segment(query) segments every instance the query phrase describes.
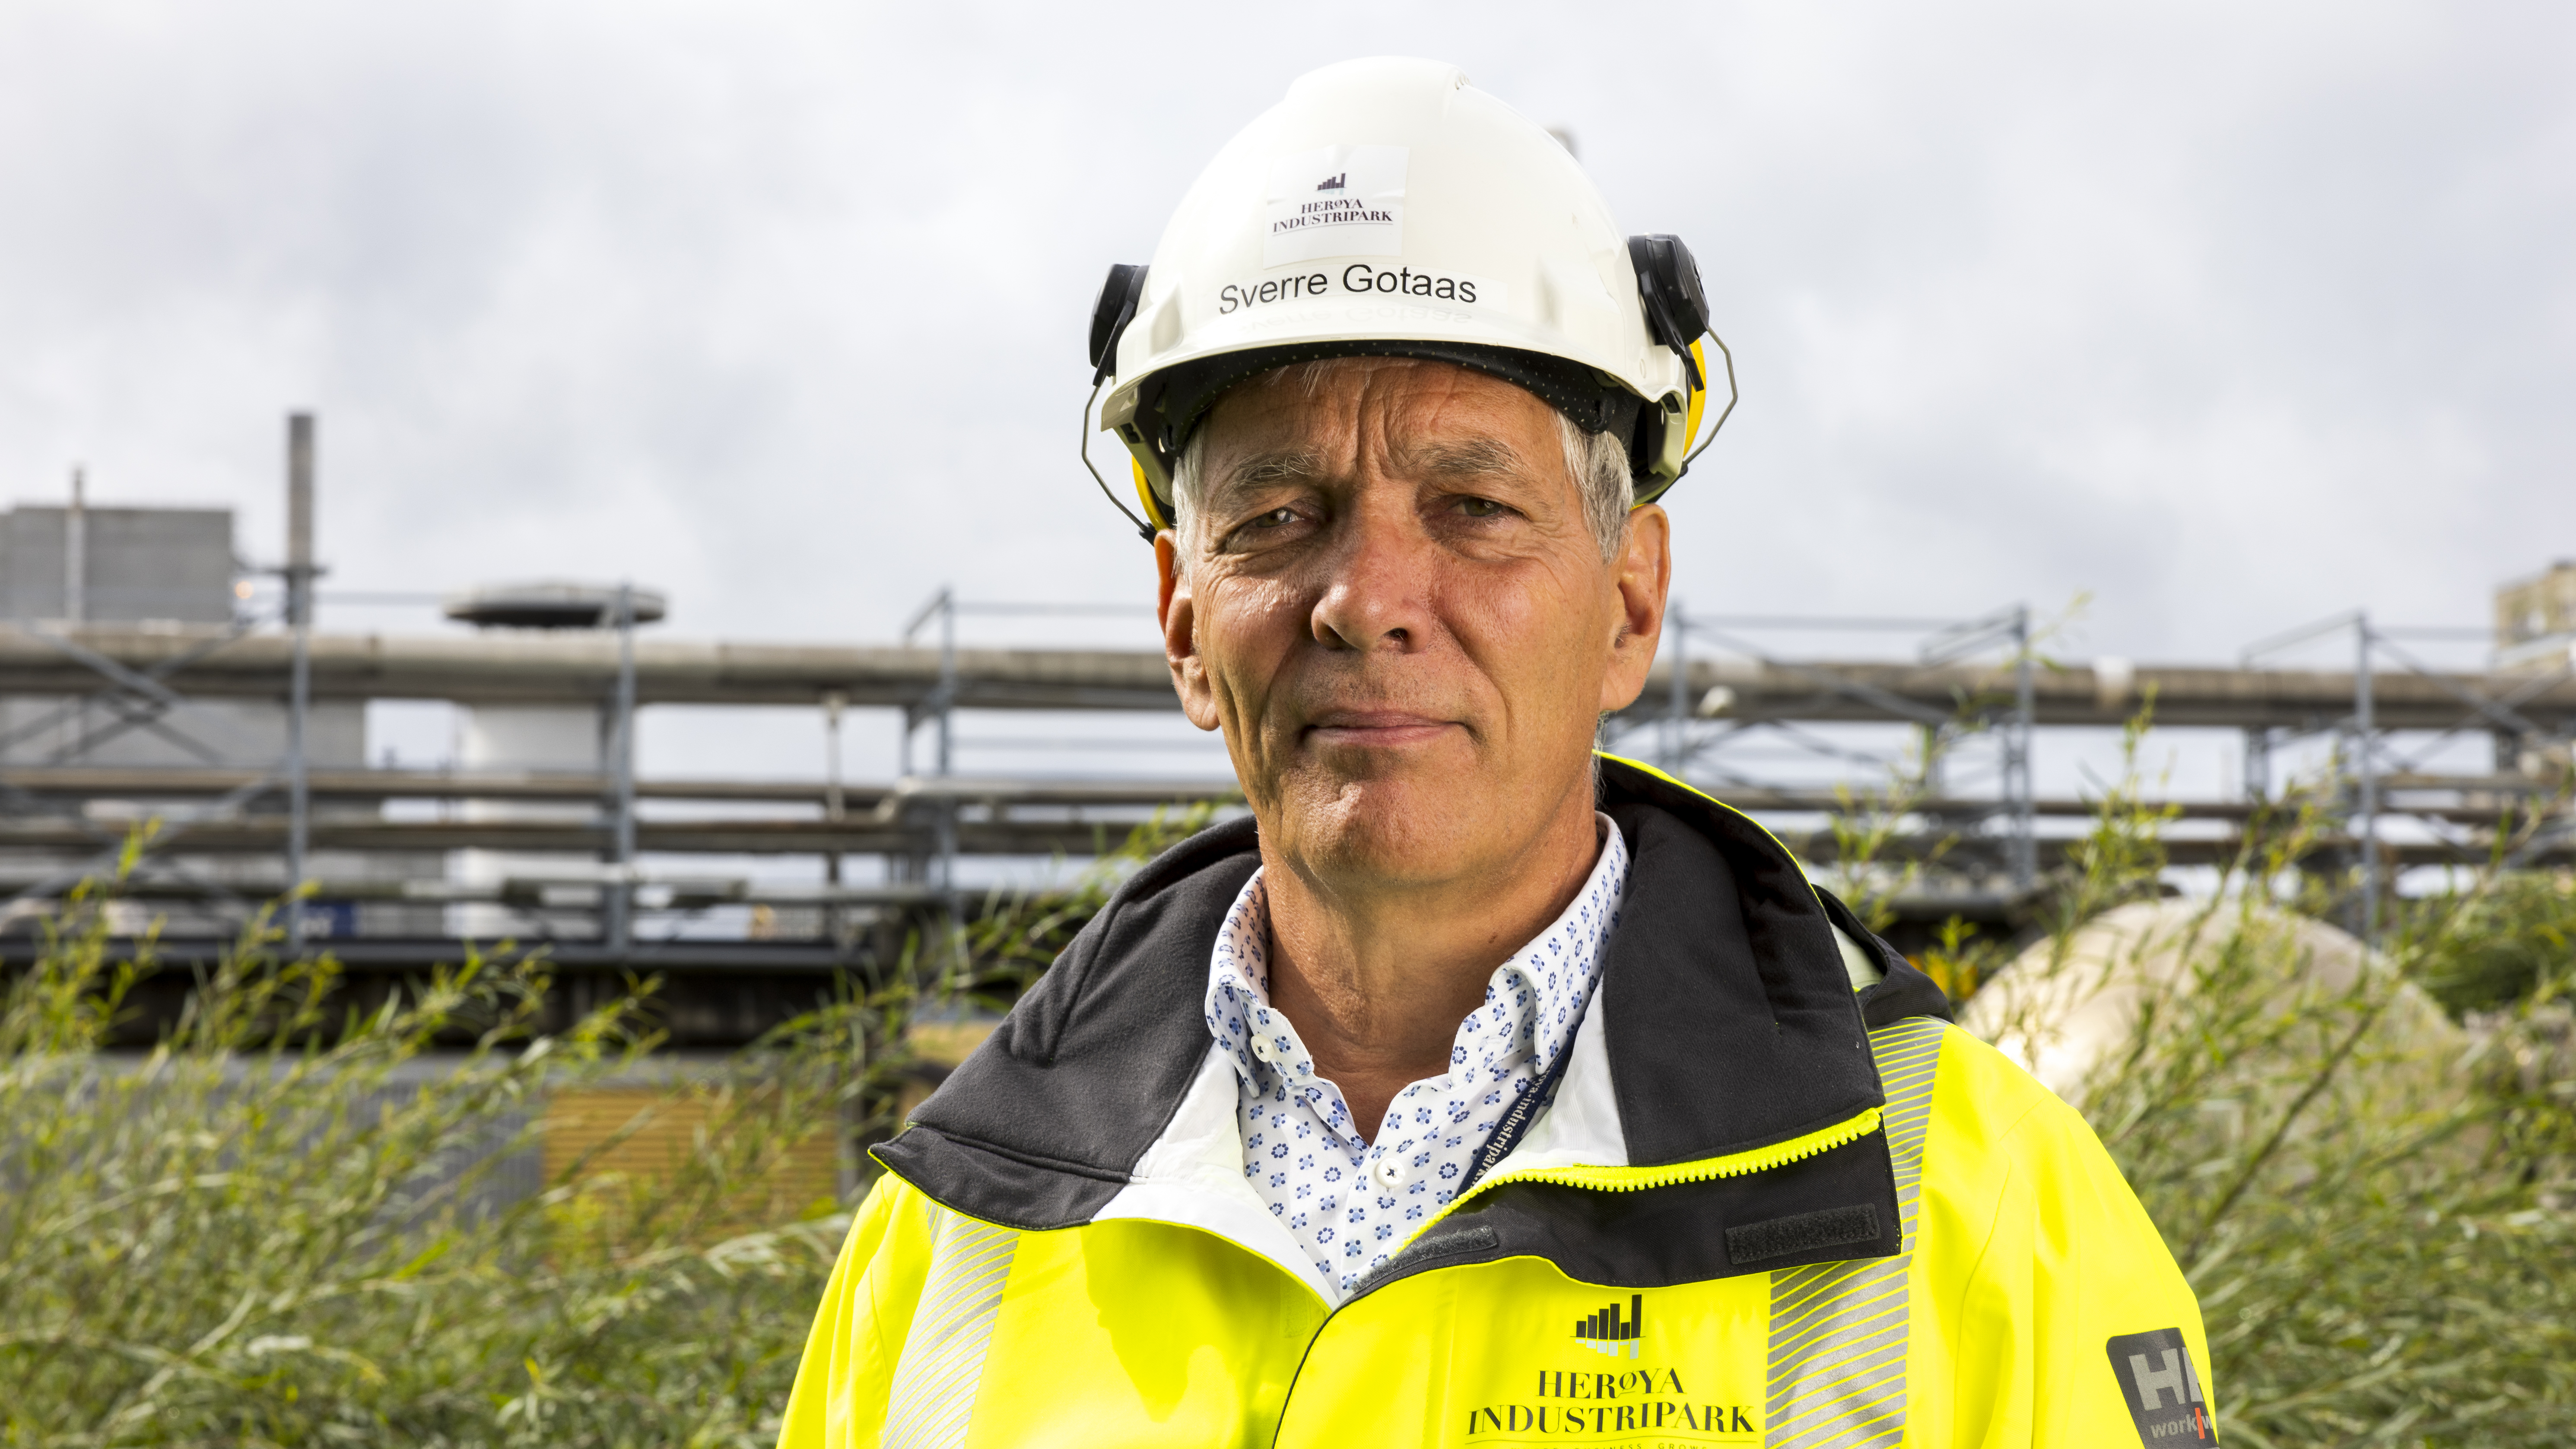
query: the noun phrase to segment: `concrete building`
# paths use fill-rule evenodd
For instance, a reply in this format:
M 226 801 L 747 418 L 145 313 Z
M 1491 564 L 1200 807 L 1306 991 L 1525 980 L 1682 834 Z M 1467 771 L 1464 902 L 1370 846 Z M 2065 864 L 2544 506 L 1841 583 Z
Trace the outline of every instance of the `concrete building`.
M 244 571 L 235 555 L 230 510 L 22 505 L 0 515 L 0 593 L 12 626 L 40 637 L 73 639 L 84 630 L 111 625 L 216 640 L 233 627 L 240 604 L 234 584 Z M 286 745 L 285 709 L 265 702 L 193 700 L 140 717 L 135 709 L 81 700 L 80 696 L 0 696 L 0 764 L 266 767 L 281 758 Z M 364 705 L 352 700 L 317 704 L 310 717 L 308 751 L 316 767 L 364 763 Z
M 232 622 L 236 600 L 231 512 L 222 509 L 65 507 L 21 505 L 0 517 L 0 593 L 14 622 L 153 621 L 213 626 Z

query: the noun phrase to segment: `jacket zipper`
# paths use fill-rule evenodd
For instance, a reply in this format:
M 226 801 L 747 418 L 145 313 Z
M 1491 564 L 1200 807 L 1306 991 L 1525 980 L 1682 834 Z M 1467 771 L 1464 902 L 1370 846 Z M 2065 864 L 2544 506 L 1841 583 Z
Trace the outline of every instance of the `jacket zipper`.
M 1798 1161 L 1847 1144 L 1881 1129 L 1883 1109 L 1871 1106 L 1845 1121 L 1768 1146 L 1721 1156 L 1650 1168 L 1597 1165 L 1576 1165 L 1560 1168 L 1527 1169 L 1484 1178 L 1425 1222 L 1406 1242 L 1407 1247 L 1465 1204 L 1492 1187 L 1511 1182 L 1546 1182 L 1605 1192 L 1627 1192 L 1693 1182 L 1748 1175 Z

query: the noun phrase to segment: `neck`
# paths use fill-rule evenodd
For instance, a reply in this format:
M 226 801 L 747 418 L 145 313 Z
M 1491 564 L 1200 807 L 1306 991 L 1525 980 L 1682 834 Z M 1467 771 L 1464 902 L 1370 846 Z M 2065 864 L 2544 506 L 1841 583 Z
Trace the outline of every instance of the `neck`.
M 1498 868 L 1428 885 L 1331 878 L 1273 857 L 1265 835 L 1263 851 L 1270 920 L 1269 994 L 1272 1006 L 1288 1017 L 1323 1075 L 1341 1090 L 1357 1128 L 1373 1141 L 1390 1102 L 1406 1085 L 1449 1071 L 1451 1051 L 1463 1019 L 1480 1005 L 1493 971 L 1558 917 L 1583 887 L 1602 848 L 1588 789 L 1517 854 Z

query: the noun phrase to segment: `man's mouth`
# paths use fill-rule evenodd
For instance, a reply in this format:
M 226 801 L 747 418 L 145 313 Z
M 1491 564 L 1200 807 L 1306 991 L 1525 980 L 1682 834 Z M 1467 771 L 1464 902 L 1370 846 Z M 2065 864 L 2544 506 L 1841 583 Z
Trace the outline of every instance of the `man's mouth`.
M 1308 744 L 1346 748 L 1398 748 L 1427 743 L 1461 727 L 1454 721 L 1407 711 L 1389 710 L 1338 710 L 1321 713 L 1308 723 L 1304 732 Z

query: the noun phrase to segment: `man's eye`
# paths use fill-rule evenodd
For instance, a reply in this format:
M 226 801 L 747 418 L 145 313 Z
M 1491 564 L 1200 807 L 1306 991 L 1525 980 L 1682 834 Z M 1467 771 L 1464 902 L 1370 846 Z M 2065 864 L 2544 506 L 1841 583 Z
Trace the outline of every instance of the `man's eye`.
M 1468 497 L 1460 501 L 1460 510 L 1469 516 L 1478 518 L 1498 516 L 1508 511 L 1505 506 L 1490 499 Z
M 1257 536 L 1262 533 L 1282 531 L 1303 521 L 1297 507 L 1282 506 L 1244 520 L 1226 535 L 1227 548 L 1267 547 Z

